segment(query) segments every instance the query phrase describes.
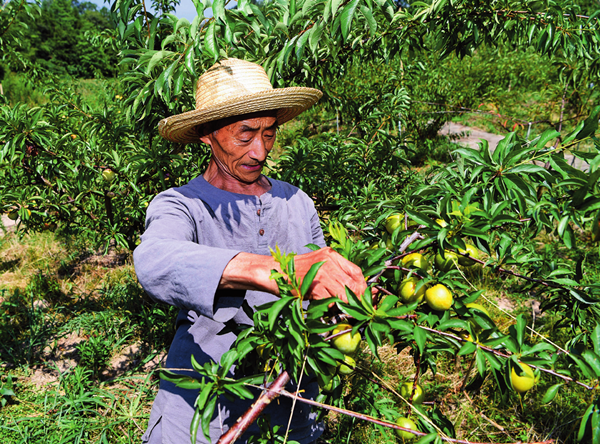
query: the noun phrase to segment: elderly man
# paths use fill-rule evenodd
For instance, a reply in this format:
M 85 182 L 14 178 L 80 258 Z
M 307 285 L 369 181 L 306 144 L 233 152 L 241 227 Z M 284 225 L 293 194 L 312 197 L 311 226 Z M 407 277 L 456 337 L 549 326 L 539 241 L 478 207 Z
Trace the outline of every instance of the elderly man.
M 365 291 L 365 280 L 359 268 L 325 246 L 324 239 L 312 200 L 296 187 L 260 174 L 275 140 L 277 127 L 312 106 L 322 95 L 320 91 L 309 88 L 287 88 L 273 89 L 264 70 L 259 65 L 235 59 L 226 59 L 210 68 L 197 82 L 195 110 L 165 119 L 158 124 L 162 137 L 181 143 L 203 142 L 210 146 L 213 155 L 205 172 L 184 186 L 160 193 L 150 204 L 141 244 L 134 252 L 135 269 L 142 286 L 155 299 L 179 307 L 176 335 L 170 348 L 166 364 L 168 368 L 191 369 L 191 355 L 201 364 L 210 360 L 218 361 L 236 339 L 235 331 L 253 323 L 247 315 L 249 308 L 274 300 L 278 294 L 278 287 L 270 277 L 271 270 L 280 268 L 270 255 L 270 248 L 277 246 L 284 252 L 296 252 L 295 265 L 300 277 L 304 276 L 315 262 L 326 261 L 318 273 L 308 298 L 314 300 L 343 295 L 345 285 L 359 295 Z M 197 391 L 182 389 L 167 381 L 161 381 L 159 392 L 153 406 L 144 442 L 182 444 L 190 441 L 190 428 Z M 312 444 L 322 431 L 308 407 L 296 405 L 289 439 Z M 210 434 L 214 443 L 249 406 L 249 402 L 231 402 L 223 398 L 211 423 Z M 292 404 L 283 399 L 266 410 L 273 424 L 287 424 Z M 323 248 L 312 253 L 305 245 L 313 243 Z M 314 396 L 318 389 L 314 383 L 305 390 Z M 242 438 L 244 442 L 258 429 L 252 427 Z M 199 433 L 197 442 L 204 442 L 204 437 Z

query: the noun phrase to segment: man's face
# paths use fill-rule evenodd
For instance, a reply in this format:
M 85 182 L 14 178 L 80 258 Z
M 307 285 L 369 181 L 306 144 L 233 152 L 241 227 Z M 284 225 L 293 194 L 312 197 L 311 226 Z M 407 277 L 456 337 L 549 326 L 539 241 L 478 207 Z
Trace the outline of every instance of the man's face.
M 275 141 L 277 125 L 276 110 L 267 112 L 255 113 L 221 120 L 210 125 L 212 132 L 199 138 L 205 143 L 211 146 L 213 155 L 212 160 L 216 163 L 223 178 L 227 180 L 233 180 L 249 184 L 256 182 L 260 177 L 262 168 Z

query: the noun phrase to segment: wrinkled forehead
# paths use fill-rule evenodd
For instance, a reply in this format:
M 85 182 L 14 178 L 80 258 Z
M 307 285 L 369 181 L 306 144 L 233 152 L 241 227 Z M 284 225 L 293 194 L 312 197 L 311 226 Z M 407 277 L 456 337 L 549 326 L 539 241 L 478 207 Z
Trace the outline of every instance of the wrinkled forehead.
M 200 136 L 203 136 L 219 130 L 226 127 L 238 124 L 240 122 L 247 120 L 259 118 L 272 118 L 277 119 L 278 110 L 267 110 L 265 111 L 255 112 L 251 113 L 228 117 L 201 125 L 198 129 Z M 275 120 L 272 122 L 277 126 L 277 121 Z

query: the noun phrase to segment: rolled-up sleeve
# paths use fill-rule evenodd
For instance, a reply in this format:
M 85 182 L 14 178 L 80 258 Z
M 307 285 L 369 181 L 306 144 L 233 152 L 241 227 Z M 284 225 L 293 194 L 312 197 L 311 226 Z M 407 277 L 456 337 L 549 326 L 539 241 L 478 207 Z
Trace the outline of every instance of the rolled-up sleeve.
M 145 233 L 141 236 L 141 244 L 133 251 L 135 271 L 142 286 L 153 299 L 184 309 L 191 309 L 211 319 L 215 318 L 215 298 L 221 277 L 226 266 L 241 250 L 220 248 L 198 244 L 197 233 L 202 227 L 203 219 L 198 219 L 192 208 L 187 207 L 185 199 L 181 199 L 173 192 L 167 192 L 159 195 L 154 199 L 148 208 Z M 235 310 L 225 310 L 233 316 L 242 302 L 243 297 L 233 303 Z M 226 320 L 221 315 L 218 320 L 222 322 Z

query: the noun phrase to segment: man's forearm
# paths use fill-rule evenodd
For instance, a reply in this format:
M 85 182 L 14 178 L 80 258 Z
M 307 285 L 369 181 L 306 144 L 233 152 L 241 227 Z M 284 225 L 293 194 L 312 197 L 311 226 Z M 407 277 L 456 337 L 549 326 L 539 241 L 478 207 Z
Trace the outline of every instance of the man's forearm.
M 268 256 L 241 252 L 234 257 L 228 264 L 224 270 L 218 288 L 227 289 L 256 290 L 278 295 L 279 293 L 278 287 L 275 281 L 270 279 L 272 269 L 280 270 L 279 264 L 274 260 L 272 256 Z

